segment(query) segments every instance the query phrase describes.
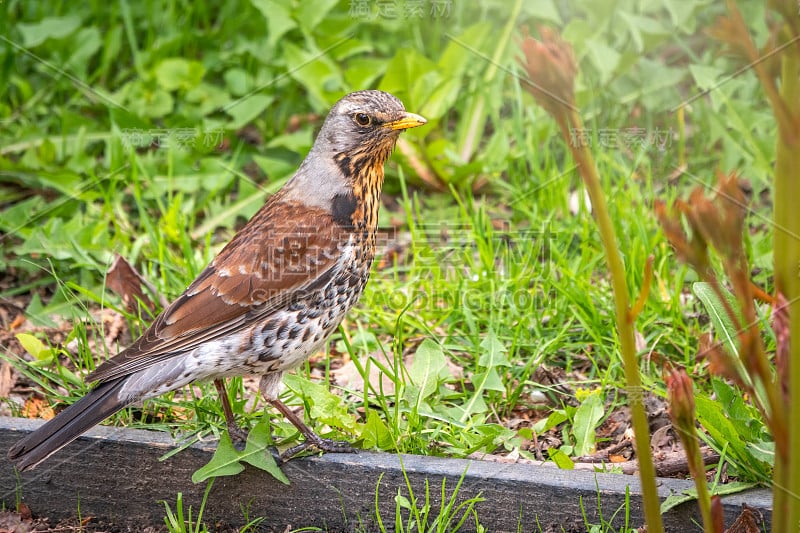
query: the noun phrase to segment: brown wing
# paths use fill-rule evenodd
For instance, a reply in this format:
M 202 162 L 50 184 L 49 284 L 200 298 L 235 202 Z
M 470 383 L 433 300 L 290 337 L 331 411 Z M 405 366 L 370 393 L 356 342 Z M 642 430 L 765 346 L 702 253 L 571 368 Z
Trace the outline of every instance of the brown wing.
M 280 201 L 273 198 L 241 229 L 212 262 L 173 303 L 160 314 L 148 330 L 127 349 L 101 365 L 88 377 L 86 381 L 106 381 L 136 372 L 165 359 L 188 352 L 207 341 L 234 333 L 257 321 L 264 320 L 269 314 L 327 282 L 338 259 L 341 240 L 348 237 L 327 211 L 300 204 Z

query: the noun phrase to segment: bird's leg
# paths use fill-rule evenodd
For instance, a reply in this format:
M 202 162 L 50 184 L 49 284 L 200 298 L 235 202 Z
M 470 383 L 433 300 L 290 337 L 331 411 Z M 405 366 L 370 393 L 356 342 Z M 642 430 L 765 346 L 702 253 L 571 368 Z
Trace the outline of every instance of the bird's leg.
M 281 401 L 277 399 L 268 399 L 269 403 L 272 405 L 290 421 L 300 432 L 305 438 L 304 442 L 286 450 L 281 456 L 282 461 L 287 461 L 302 452 L 311 447 L 319 449 L 320 451 L 332 453 L 356 453 L 349 443 L 342 441 L 338 441 L 322 438 L 310 429 L 297 414 Z
M 244 443 L 247 441 L 248 432 L 237 425 L 230 403 L 223 378 L 214 379 L 214 384 L 217 390 L 223 410 L 226 421 L 228 432 L 232 440 Z

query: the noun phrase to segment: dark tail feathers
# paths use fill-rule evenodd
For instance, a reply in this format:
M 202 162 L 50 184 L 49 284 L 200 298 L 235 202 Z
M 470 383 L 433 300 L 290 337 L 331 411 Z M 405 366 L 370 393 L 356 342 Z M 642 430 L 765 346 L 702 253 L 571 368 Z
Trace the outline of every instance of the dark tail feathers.
M 101 384 L 32 433 L 19 441 L 8 451 L 8 458 L 22 471 L 34 468 L 51 455 L 74 440 L 86 431 L 106 418 L 125 407 L 129 402 L 121 402 L 117 394 L 124 384 L 125 377 Z

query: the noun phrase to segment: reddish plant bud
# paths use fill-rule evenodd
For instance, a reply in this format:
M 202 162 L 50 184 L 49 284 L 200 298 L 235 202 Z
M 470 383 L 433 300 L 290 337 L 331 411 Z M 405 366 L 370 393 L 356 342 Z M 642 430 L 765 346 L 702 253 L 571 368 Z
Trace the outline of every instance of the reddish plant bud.
M 519 42 L 524 55 L 524 59 L 519 59 L 520 64 L 527 72 L 529 79 L 522 82 L 523 87 L 533 95 L 537 102 L 541 106 L 552 115 L 557 118 L 575 106 L 574 89 L 575 78 L 578 70 L 571 45 L 562 39 L 557 32 L 546 27 L 540 27 L 541 41 L 527 36 Z
M 719 495 L 713 495 L 711 498 L 711 506 L 712 530 L 716 533 L 724 533 L 725 530 L 724 525 L 724 510 L 722 500 Z
M 670 368 L 665 378 L 667 387 L 669 410 L 669 414 L 675 428 L 684 435 L 693 435 L 695 420 L 695 408 L 693 384 L 689 376 L 683 368 Z
M 679 258 L 690 265 L 705 279 L 710 268 L 707 246 L 701 235 L 697 231 L 693 231 L 691 241 L 686 233 L 681 222 L 680 214 L 683 213 L 690 222 L 691 206 L 678 199 L 673 206 L 673 213 L 668 212 L 666 205 L 662 200 L 656 200 L 654 207 L 660 226 Z

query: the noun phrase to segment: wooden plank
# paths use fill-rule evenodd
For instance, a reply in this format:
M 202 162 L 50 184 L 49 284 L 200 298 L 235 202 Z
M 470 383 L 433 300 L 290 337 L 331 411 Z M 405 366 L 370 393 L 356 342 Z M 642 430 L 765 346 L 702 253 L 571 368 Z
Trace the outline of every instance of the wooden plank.
M 375 496 L 378 489 L 380 515 L 388 531 L 393 530 L 397 489 L 408 496 L 403 472 L 407 475 L 417 498 L 424 499 L 426 479 L 429 483 L 434 512 L 438 511 L 443 478 L 449 496 L 463 474 L 464 480 L 459 492 L 458 501 L 480 494 L 485 500 L 477 506 L 480 523 L 491 532 L 535 531 L 553 525 L 583 529 L 581 498 L 590 523 L 600 523 L 597 499 L 599 492 L 603 516 L 607 521 L 624 503 L 626 487 L 631 490 L 630 527 L 643 525 L 638 479 L 632 476 L 563 470 L 547 467 L 368 452 L 353 454 L 333 454 L 290 461 L 282 467 L 292 483 L 287 488 L 266 473 L 249 467 L 240 475 L 215 480 L 204 516 L 204 521 L 238 526 L 245 524 L 245 508 L 249 517 L 265 517 L 262 530 L 282 532 L 289 528 L 315 526 L 330 531 L 376 531 Z M 12 443 L 40 425 L 38 421 L 0 417 L 0 499 L 5 507 L 13 509 L 18 495 L 36 514 L 57 519 L 72 516 L 94 516 L 108 523 L 137 530 L 147 525 L 163 525 L 164 508 L 161 499 L 174 505 L 178 491 L 183 493 L 185 505 L 198 510 L 206 484 L 191 484 L 191 474 L 210 459 L 216 443 L 194 446 L 161 463 L 158 459 L 175 445 L 168 434 L 138 430 L 97 427 L 33 471 L 17 476 L 3 453 Z M 769 531 L 771 498 L 769 490 L 760 489 L 724 498 L 727 525 L 735 519 L 743 502 L 762 511 Z M 701 519 L 693 502 L 671 511 L 663 517 L 668 531 L 683 531 Z M 661 497 L 693 487 L 690 481 L 659 479 Z M 624 512 L 619 512 L 613 522 L 616 528 L 623 526 Z M 475 530 L 471 521 L 465 531 Z

